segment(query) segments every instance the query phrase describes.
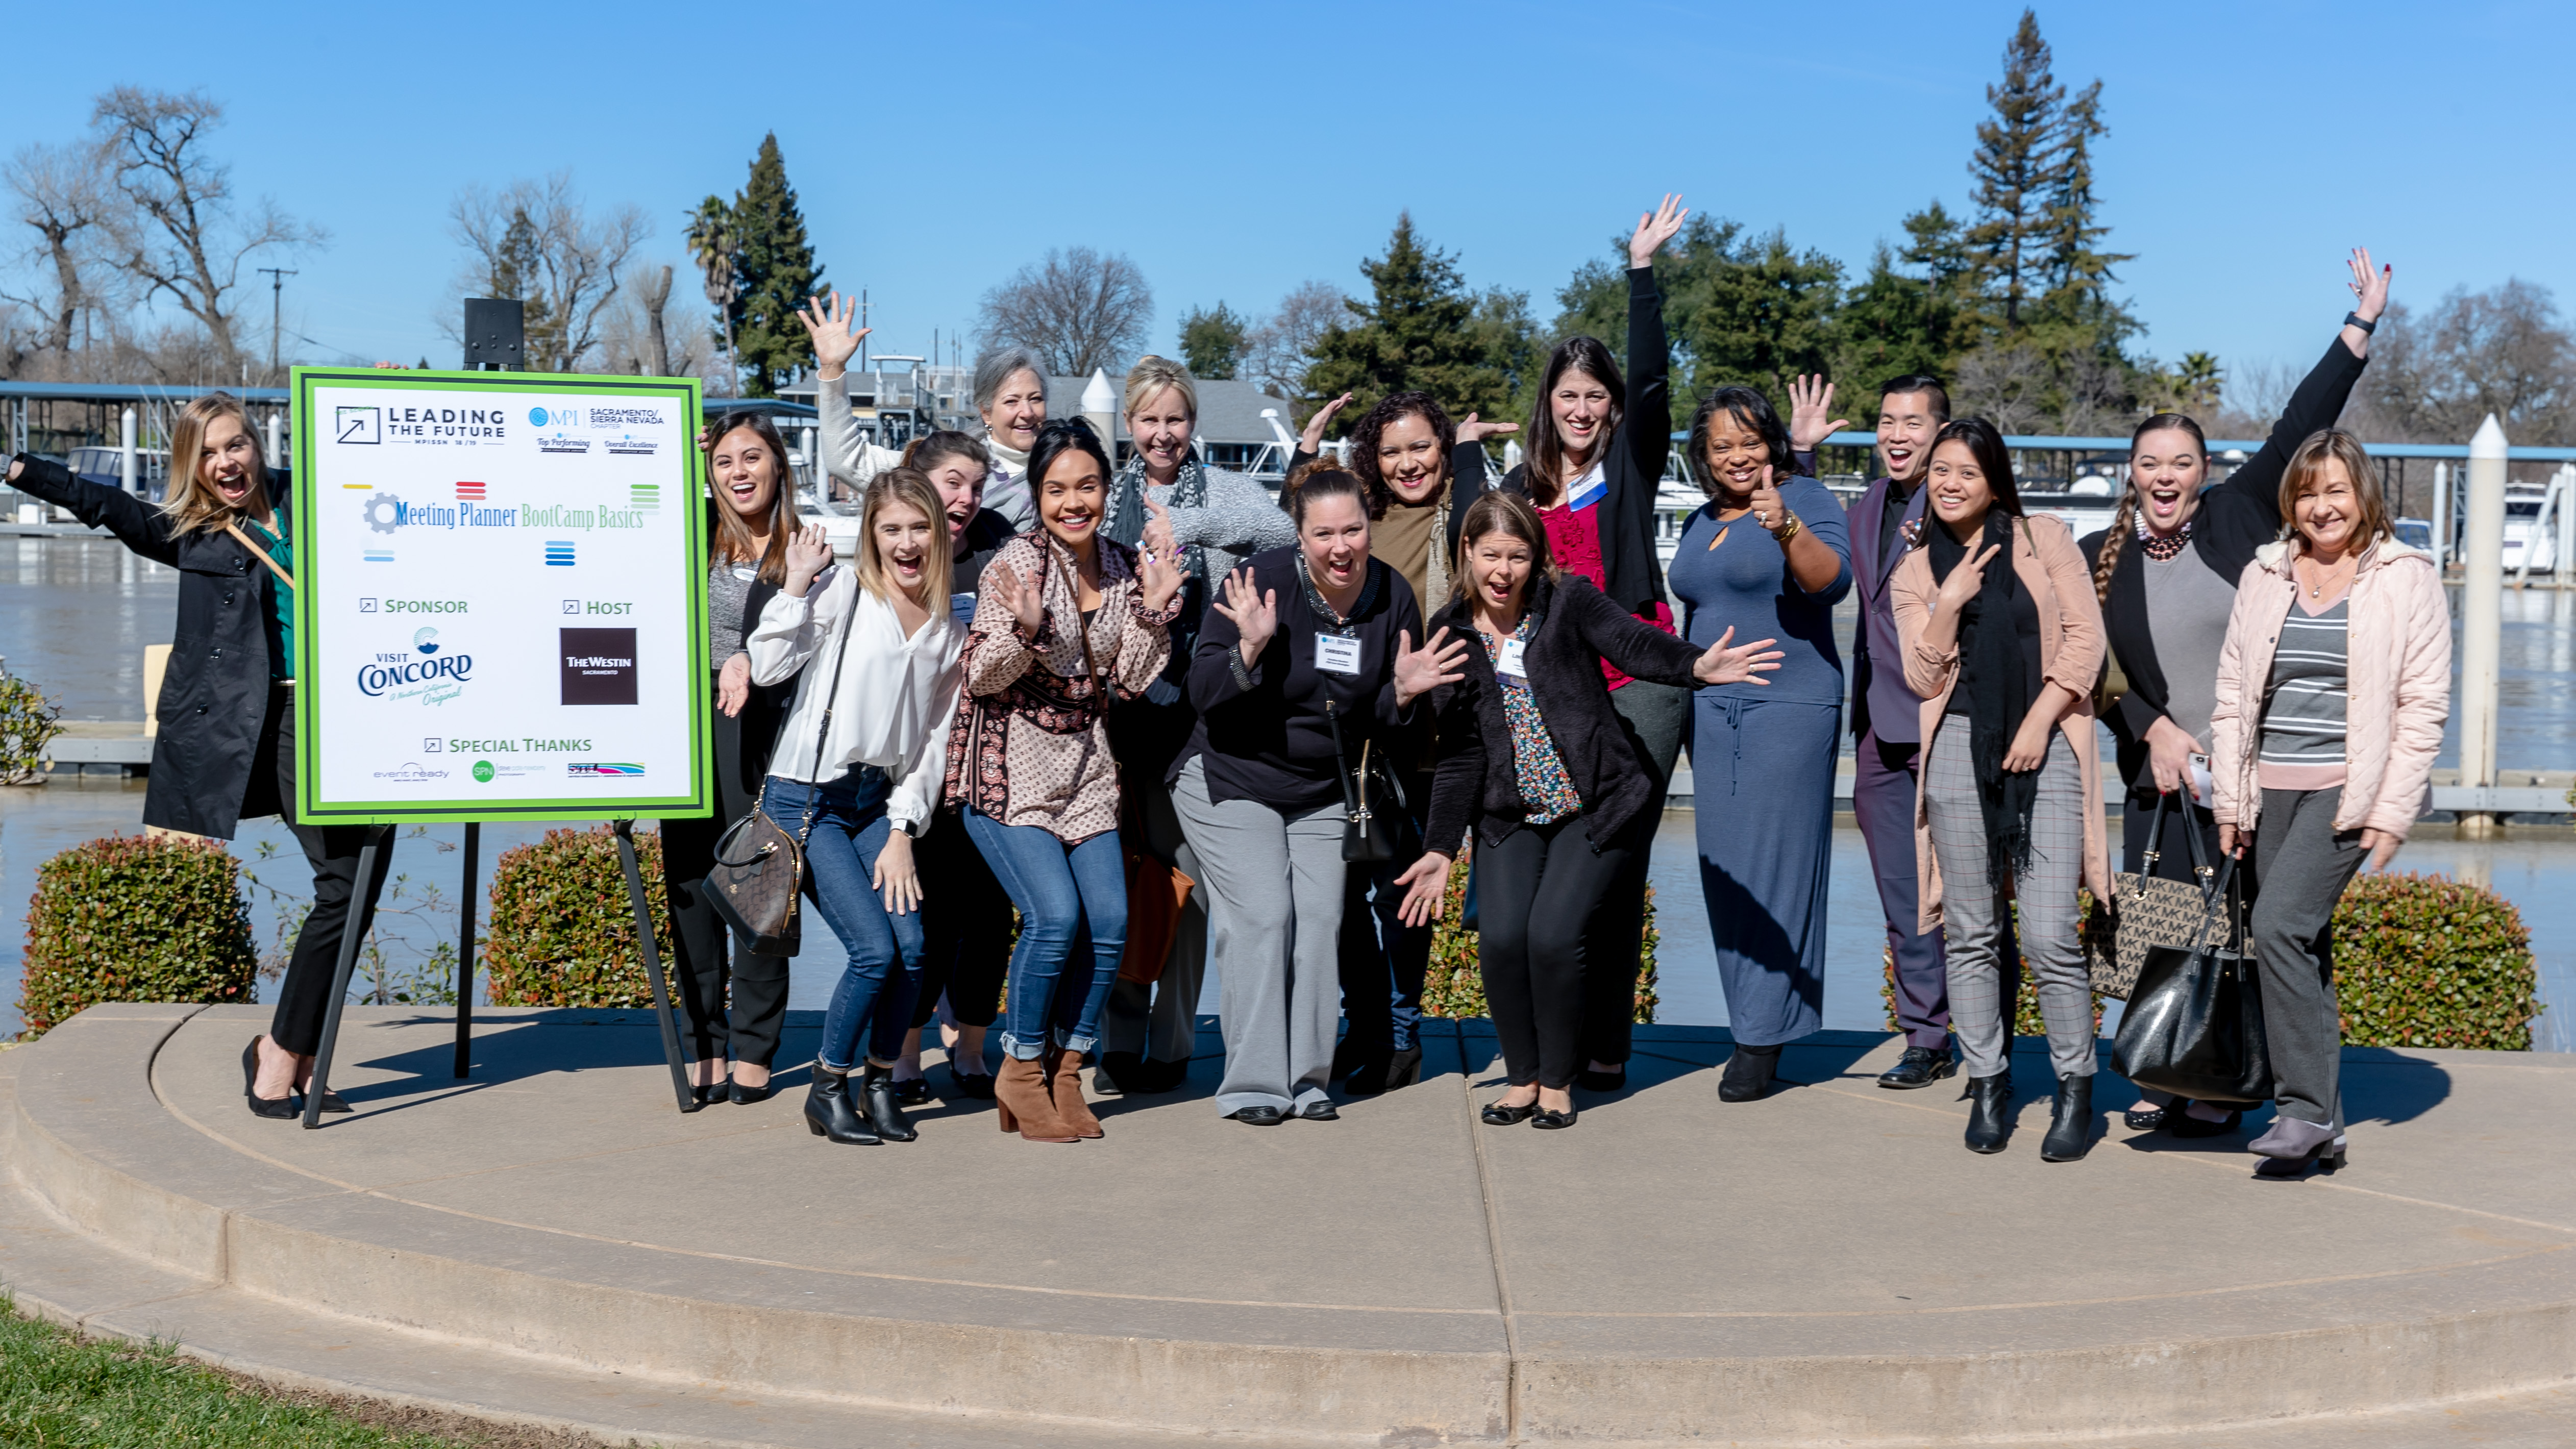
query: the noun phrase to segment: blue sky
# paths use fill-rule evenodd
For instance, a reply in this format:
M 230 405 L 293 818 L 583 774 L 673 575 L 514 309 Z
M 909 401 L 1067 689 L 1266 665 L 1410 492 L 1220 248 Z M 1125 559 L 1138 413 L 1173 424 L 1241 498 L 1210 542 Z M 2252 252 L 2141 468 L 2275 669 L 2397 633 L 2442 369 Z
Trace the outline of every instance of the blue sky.
M 1 139 L 8 147 L 75 134 L 95 93 L 116 82 L 211 90 L 232 108 L 218 143 L 245 194 L 264 194 L 333 233 L 287 285 L 289 326 L 345 354 L 454 364 L 437 322 L 460 257 L 444 215 L 458 188 L 570 168 L 591 201 L 642 205 L 658 227 L 644 254 L 679 263 L 681 213 L 710 190 L 734 191 L 764 131 L 777 131 L 831 281 L 873 297 L 879 350 L 916 352 L 971 320 L 982 290 L 1051 246 L 1086 244 L 1133 255 L 1156 290 L 1160 348 L 1189 304 L 1224 301 L 1255 315 L 1309 277 L 1350 287 L 1402 208 L 1477 284 L 1526 288 L 1544 319 L 1560 284 L 1662 193 L 1862 265 L 1903 214 L 1934 198 L 1964 208 L 1967 152 L 2019 4 L 1688 5 L 1585 3 L 1202 5 L 270 6 L 211 21 L 202 7 L 127 4 L 108 31 L 80 6 L 17 12 Z M 2575 201 L 2562 80 L 2576 9 L 2535 3 L 2404 6 L 2240 0 L 2232 4 L 2042 5 L 2039 17 L 2069 88 L 2100 76 L 2111 128 L 2098 165 L 2122 276 L 2158 356 L 2208 349 L 2230 364 L 2307 359 L 2340 317 L 2343 249 L 2363 242 L 2397 265 L 2399 296 L 2417 303 L 2521 275 L 2576 303 Z

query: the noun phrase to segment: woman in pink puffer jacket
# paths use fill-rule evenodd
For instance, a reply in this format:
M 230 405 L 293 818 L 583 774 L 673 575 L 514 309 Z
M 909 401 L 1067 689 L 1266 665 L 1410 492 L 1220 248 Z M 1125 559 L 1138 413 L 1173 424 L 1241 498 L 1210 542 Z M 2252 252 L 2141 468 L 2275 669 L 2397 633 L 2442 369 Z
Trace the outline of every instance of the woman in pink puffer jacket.
M 2248 926 L 2258 965 L 2277 1104 L 2274 1126 L 2251 1144 L 2265 1176 L 2296 1177 L 2311 1166 L 2342 1167 L 2346 1145 L 2339 1093 L 2340 1019 L 2332 975 L 2331 913 L 2362 861 L 2383 870 L 2427 803 L 2429 778 L 2448 713 L 2451 644 L 2446 595 L 2431 557 L 2394 539 L 2368 455 L 2351 434 L 2332 429 L 2311 435 L 2293 454 L 2281 483 L 2281 508 L 2293 536 L 2261 548 L 2241 577 L 2217 676 L 2212 735 L 2215 812 L 2225 850 L 2241 857 L 2250 843 L 2256 896 Z

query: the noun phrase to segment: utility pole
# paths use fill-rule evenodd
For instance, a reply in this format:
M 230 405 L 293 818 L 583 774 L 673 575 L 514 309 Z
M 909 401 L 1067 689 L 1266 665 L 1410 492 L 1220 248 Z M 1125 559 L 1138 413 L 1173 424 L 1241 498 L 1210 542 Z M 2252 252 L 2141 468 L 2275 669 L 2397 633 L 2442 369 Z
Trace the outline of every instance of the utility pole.
M 256 268 L 258 272 L 271 275 L 273 280 L 272 341 L 269 375 L 273 378 L 278 370 L 280 321 L 282 306 L 282 286 L 284 276 L 298 274 L 294 269 L 266 268 Z

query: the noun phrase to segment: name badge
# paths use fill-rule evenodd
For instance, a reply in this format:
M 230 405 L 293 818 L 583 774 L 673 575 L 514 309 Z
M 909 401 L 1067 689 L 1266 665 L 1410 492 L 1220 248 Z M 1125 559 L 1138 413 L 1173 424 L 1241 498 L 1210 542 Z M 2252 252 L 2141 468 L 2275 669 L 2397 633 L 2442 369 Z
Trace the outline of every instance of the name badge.
M 1497 667 L 1499 673 L 1516 678 L 1526 678 L 1525 659 L 1526 640 L 1515 637 L 1503 642 Z
M 1361 668 L 1361 641 L 1356 637 L 1319 632 L 1316 636 L 1316 667 L 1320 670 L 1346 675 L 1357 675 Z
M 756 581 L 758 574 L 758 570 L 752 567 L 738 566 L 733 569 L 733 575 L 737 580 L 747 583 Z

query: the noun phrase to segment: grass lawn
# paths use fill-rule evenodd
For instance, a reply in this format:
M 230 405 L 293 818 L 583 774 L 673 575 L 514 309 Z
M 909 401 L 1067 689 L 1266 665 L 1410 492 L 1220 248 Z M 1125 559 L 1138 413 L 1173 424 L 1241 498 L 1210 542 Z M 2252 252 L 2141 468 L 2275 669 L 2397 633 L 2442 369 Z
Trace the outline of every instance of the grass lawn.
M 492 1424 L 384 1403 L 283 1392 L 179 1358 L 162 1346 L 93 1339 L 17 1315 L 14 1303 L 0 1296 L 0 1446 L 52 1449 L 150 1449 L 182 1445 L 197 1449 L 506 1449 L 592 1449 L 596 1441 L 576 1434 Z

